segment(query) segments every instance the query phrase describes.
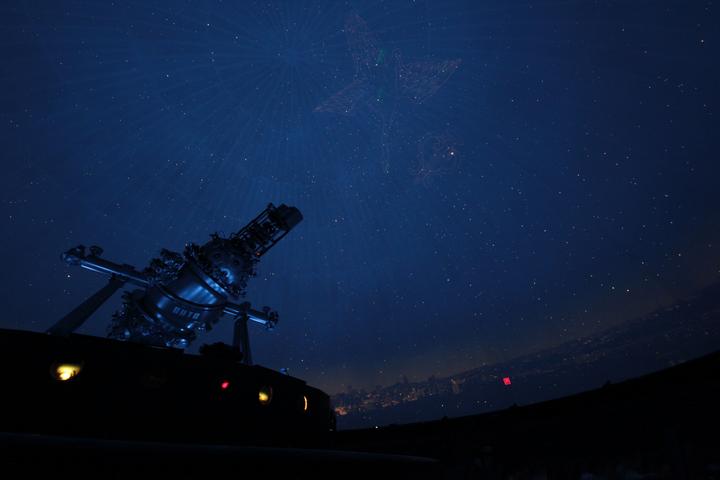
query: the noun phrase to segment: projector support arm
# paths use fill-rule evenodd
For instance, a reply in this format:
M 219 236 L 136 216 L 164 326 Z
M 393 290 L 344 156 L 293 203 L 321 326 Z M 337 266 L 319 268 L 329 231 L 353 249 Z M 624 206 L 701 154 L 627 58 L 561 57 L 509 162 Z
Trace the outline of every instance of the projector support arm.
M 245 313 L 237 316 L 234 324 L 233 335 L 233 348 L 240 351 L 242 354 L 242 362 L 248 365 L 252 365 L 252 357 L 250 345 L 248 326 L 249 317 L 247 313 Z
M 51 327 L 47 331 L 48 334 L 57 335 L 69 335 L 82 326 L 92 314 L 100 308 L 114 293 L 125 285 L 126 280 L 121 277 L 112 275 L 107 284 L 58 321 Z
M 100 257 L 103 251 L 101 247 L 95 246 L 89 247 L 90 254 L 85 253 L 85 246 L 79 245 L 62 254 L 62 258 L 68 265 L 75 266 L 79 266 L 85 269 L 98 273 L 115 276 L 126 282 L 145 288 L 150 285 L 150 280 L 147 275 L 136 270 L 133 266 L 111 262 Z
M 61 257 L 68 265 L 81 267 L 85 269 L 110 276 L 108 283 L 49 328 L 46 333 L 56 335 L 69 335 L 82 326 L 94 312 L 98 310 L 113 294 L 127 283 L 131 283 L 146 288 L 150 282 L 146 275 L 136 270 L 131 265 L 122 265 L 99 258 L 103 250 L 97 246 L 89 247 L 90 254 L 86 254 L 86 246 L 80 245 L 63 253 Z
M 252 365 L 252 357 L 250 345 L 248 325 L 250 321 L 264 325 L 269 330 L 273 329 L 279 317 L 277 312 L 273 311 L 266 307 L 261 311 L 252 309 L 249 302 L 245 302 L 241 304 L 236 304 L 228 303 L 223 310 L 225 314 L 234 316 L 235 320 L 233 332 L 233 347 L 243 353 L 243 363 Z

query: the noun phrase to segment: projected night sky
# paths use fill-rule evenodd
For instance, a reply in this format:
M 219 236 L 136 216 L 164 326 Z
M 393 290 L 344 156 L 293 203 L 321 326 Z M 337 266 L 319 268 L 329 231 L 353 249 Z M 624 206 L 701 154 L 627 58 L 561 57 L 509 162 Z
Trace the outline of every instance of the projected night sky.
M 254 361 L 302 378 L 330 392 L 448 374 L 553 346 L 609 327 L 689 295 L 720 277 L 718 87 L 720 83 L 718 7 L 711 2 L 546 0 L 238 1 L 26 1 L 0 4 L 0 136 L 3 142 L 0 184 L 3 274 L 1 327 L 42 331 L 107 281 L 101 276 L 64 266 L 59 253 L 79 244 L 103 246 L 106 259 L 142 267 L 163 248 L 181 251 L 186 242 L 204 243 L 212 232 L 235 232 L 271 202 L 298 206 L 306 219 L 262 260 L 246 297 L 257 309 L 267 304 L 281 313 L 277 330 L 251 329 Z M 104 336 L 119 295 L 83 327 L 82 333 Z M 193 345 L 231 339 L 233 322 L 228 319 Z

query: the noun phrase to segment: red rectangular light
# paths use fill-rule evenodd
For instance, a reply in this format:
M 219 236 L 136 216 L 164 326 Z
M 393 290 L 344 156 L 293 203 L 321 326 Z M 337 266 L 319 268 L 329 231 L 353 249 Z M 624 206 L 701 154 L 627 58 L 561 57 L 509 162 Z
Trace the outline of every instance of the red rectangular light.
M 506 387 L 507 386 L 511 385 L 511 381 L 510 377 L 504 377 L 503 379 L 503 383 Z

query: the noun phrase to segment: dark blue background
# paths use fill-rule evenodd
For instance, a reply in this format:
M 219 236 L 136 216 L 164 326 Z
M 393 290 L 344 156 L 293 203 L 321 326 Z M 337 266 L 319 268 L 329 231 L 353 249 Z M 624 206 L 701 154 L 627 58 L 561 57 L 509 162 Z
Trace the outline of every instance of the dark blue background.
M 269 305 L 282 313 L 276 332 L 252 331 L 256 361 L 274 368 L 282 368 L 330 391 L 395 382 L 403 374 L 413 379 L 454 372 L 554 345 L 608 327 L 686 295 L 717 279 L 719 271 L 718 126 L 718 7 L 703 1 L 372 1 L 29 1 L 3 2 L 0 8 L 0 134 L 2 149 L 0 220 L 2 240 L 2 327 L 42 331 L 105 281 L 100 277 L 63 266 L 58 254 L 79 243 L 102 245 L 107 258 L 143 267 L 162 247 L 180 251 L 186 241 L 203 242 L 210 233 L 235 231 L 271 201 L 299 206 L 306 220 L 263 259 L 247 296 L 256 306 Z M 399 102 L 387 145 L 383 141 L 377 115 L 361 109 L 351 117 L 312 110 L 355 78 L 356 72 L 343 29 L 347 15 L 359 15 L 380 46 L 409 60 L 462 59 L 459 69 L 422 105 Z M 116 300 L 82 329 L 102 336 Z M 432 175 L 415 175 L 435 145 L 455 155 L 431 159 Z M 232 329 L 228 320 L 203 341 L 229 340 Z

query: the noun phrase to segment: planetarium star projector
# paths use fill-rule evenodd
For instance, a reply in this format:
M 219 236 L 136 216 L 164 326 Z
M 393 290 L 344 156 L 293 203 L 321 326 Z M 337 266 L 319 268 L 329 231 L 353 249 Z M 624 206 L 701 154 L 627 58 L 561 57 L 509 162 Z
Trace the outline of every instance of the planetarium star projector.
M 185 348 L 201 333 L 208 331 L 225 315 L 236 317 L 233 345 L 241 353 L 245 363 L 251 363 L 247 324 L 252 321 L 272 329 L 278 321 L 278 313 L 267 307 L 256 311 L 249 302 L 236 303 L 236 299 L 244 298 L 247 281 L 255 275 L 255 268 L 262 256 L 302 221 L 302 215 L 296 207 L 269 204 L 259 215 L 240 230 L 226 237 L 214 233 L 205 245 L 188 244 L 182 254 L 164 249 L 142 272 L 129 265 L 115 263 L 101 258 L 102 248 L 95 246 L 87 248 L 81 245 L 67 251 L 61 256 L 66 263 L 111 276 L 108 284 L 48 330 L 50 334 L 66 335 L 76 330 L 108 299 L 127 283 L 141 288 L 123 294 L 123 306 L 113 316 L 107 336 L 113 339 L 166 347 Z

